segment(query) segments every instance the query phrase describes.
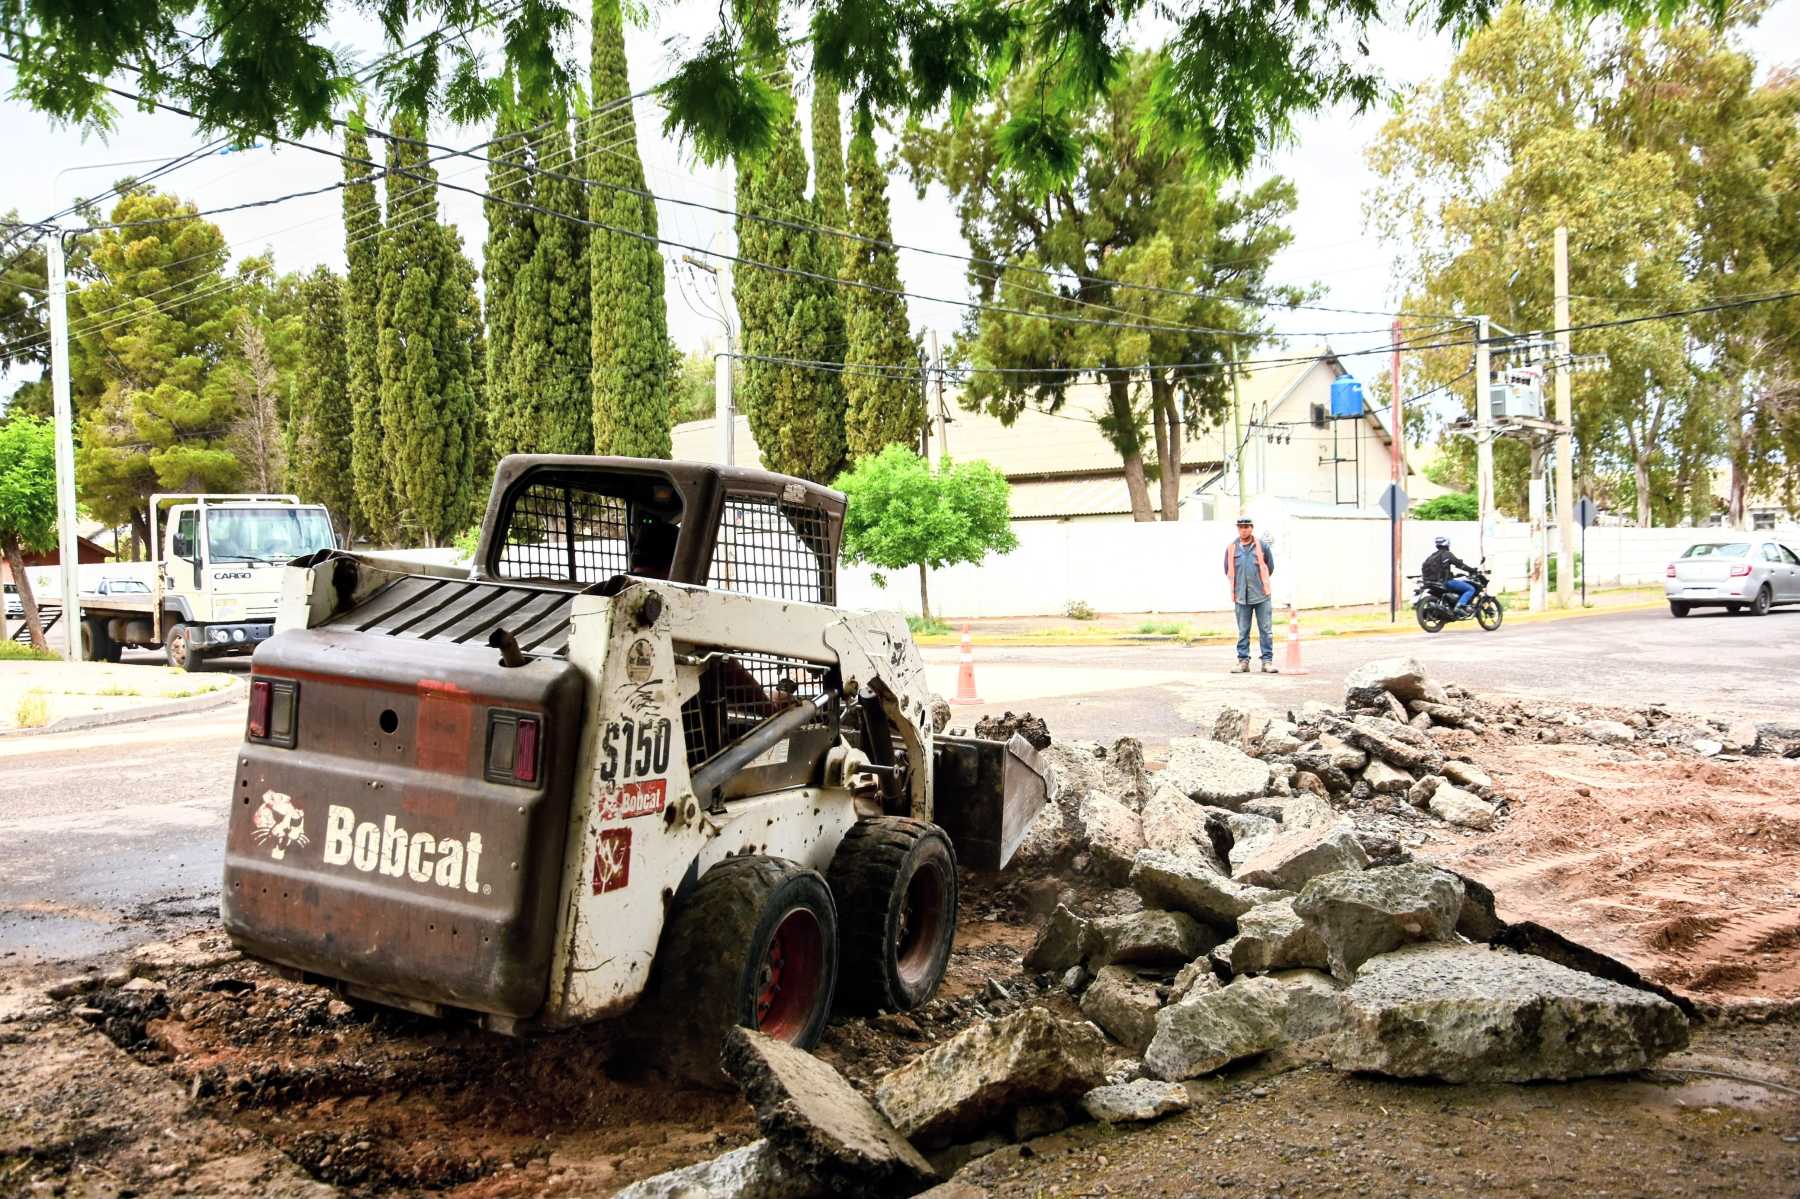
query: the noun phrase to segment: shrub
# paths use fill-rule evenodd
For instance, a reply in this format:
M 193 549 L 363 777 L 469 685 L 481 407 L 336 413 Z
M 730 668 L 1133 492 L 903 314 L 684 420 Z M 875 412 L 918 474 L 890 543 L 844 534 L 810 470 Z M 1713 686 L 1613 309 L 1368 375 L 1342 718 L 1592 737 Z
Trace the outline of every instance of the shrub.
M 1090 621 L 1097 617 L 1095 610 L 1086 602 L 1082 600 L 1071 600 L 1065 608 L 1065 617 L 1080 621 Z

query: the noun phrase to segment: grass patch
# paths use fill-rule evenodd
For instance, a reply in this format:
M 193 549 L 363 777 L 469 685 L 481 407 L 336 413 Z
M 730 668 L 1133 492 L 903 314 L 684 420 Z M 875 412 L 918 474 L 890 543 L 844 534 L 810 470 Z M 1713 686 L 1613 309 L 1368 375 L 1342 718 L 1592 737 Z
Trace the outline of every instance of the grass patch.
M 109 697 L 134 697 L 143 694 L 139 689 L 114 685 L 101 688 L 92 693 L 98 696 Z
M 909 629 L 915 636 L 940 636 L 949 635 L 952 631 L 949 625 L 939 619 L 907 616 L 906 618 Z
M 59 655 L 51 651 L 39 650 L 29 645 L 9 640 L 0 640 L 0 661 L 16 660 L 23 661 L 60 661 Z
M 19 700 L 15 714 L 18 728 L 39 728 L 48 723 L 48 704 L 46 695 L 40 691 L 33 690 L 28 692 Z
M 1162 622 L 1147 620 L 1138 624 L 1135 629 L 1135 633 L 1142 635 L 1154 635 L 1181 636 L 1187 627 L 1179 622 L 1168 621 Z

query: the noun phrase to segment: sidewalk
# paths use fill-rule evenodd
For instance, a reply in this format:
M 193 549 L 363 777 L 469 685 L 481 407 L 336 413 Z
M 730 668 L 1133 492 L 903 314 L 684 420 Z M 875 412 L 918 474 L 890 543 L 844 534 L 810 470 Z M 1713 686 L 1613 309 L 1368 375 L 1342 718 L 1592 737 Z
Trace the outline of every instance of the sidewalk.
M 168 667 L 143 664 L 73 663 L 58 661 L 0 660 L 0 735 L 43 729 L 65 729 L 163 715 L 206 704 L 208 697 L 221 699 L 227 691 L 241 689 L 236 675 L 221 673 L 185 673 Z
M 1233 613 L 1212 611 L 1188 613 L 1141 613 L 1099 614 L 1089 620 L 1047 616 L 1000 618 L 941 618 L 951 628 L 947 633 L 914 634 L 920 647 L 958 645 L 962 626 L 968 624 L 973 644 L 996 646 L 1095 646 L 1174 642 L 1189 644 L 1216 644 L 1236 641 Z M 1387 604 L 1300 610 L 1302 638 L 1377 635 L 1420 632 L 1411 608 L 1403 605 L 1391 622 Z M 1527 596 L 1512 594 L 1501 595 L 1506 623 L 1532 623 L 1663 607 L 1665 602 L 1660 586 L 1589 591 L 1587 608 L 1549 609 L 1540 613 L 1526 612 Z M 1276 641 L 1286 640 L 1287 611 L 1276 609 Z

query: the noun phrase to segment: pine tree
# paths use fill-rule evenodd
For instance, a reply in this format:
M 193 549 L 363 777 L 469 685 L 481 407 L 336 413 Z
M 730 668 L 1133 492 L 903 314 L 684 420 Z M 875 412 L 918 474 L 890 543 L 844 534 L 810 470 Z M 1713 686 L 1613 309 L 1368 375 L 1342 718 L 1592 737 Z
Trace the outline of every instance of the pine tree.
M 385 440 L 384 468 L 390 473 L 402 525 L 428 545 L 440 544 L 462 528 L 471 510 L 477 435 L 476 391 L 471 382 L 472 360 L 466 328 L 468 278 L 463 272 L 459 235 L 437 223 L 436 180 L 416 123 L 401 117 L 389 142 L 387 226 L 379 242 L 380 295 L 377 313 L 381 419 Z
M 598 453 L 667 458 L 671 455 L 670 413 L 673 373 L 669 355 L 662 258 L 655 241 L 630 234 L 657 235 L 657 220 L 652 200 L 624 189 L 645 190 L 645 177 L 635 139 L 636 130 L 625 52 L 621 0 L 594 0 L 592 19 L 592 130 L 587 135 L 588 177 L 605 186 L 589 187 L 589 219 L 619 232 L 590 226 L 592 415 L 593 447 Z
M 821 481 L 835 476 L 845 459 L 843 392 L 836 372 L 774 359 L 814 363 L 842 360 L 842 337 L 833 335 L 833 315 L 841 322 L 834 279 L 820 247 L 820 238 L 806 228 L 746 218 L 764 215 L 786 221 L 804 220 L 817 211 L 806 195 L 808 168 L 797 121 L 791 115 L 770 149 L 758 158 L 737 160 L 738 252 L 745 261 L 735 280 L 742 333 L 743 381 L 739 394 L 767 468 Z M 759 262 L 785 271 L 749 265 Z
M 847 362 L 910 368 L 918 359 L 918 347 L 911 334 L 900 281 L 896 252 L 890 244 L 891 226 L 885 175 L 879 164 L 871 116 L 859 112 L 849 151 L 850 230 L 859 240 L 844 240 L 843 279 L 868 286 L 845 288 Z M 847 401 L 846 430 L 849 453 L 855 458 L 873 455 L 889 444 L 913 446 L 926 416 L 918 377 L 909 374 L 848 371 L 843 375 Z
M 340 531 L 351 537 L 359 526 L 352 465 L 353 426 L 348 379 L 344 280 L 321 265 L 305 278 L 300 287 L 299 380 L 291 401 L 286 429 L 290 487 L 309 501 L 326 504 Z
M 521 273 L 531 258 L 536 240 L 535 221 L 529 208 L 518 206 L 532 199 L 531 179 L 525 168 L 529 163 L 529 143 L 518 110 L 508 101 L 497 121 L 486 190 L 496 198 L 483 203 L 488 227 L 484 253 L 488 354 L 483 371 L 486 427 L 495 452 L 503 455 L 529 447 L 525 429 L 514 418 L 514 392 L 510 385 L 511 355 L 516 317 L 515 298 Z
M 518 278 L 507 384 L 511 391 L 512 426 L 508 432 L 510 448 L 549 453 L 589 453 L 593 444 L 590 283 L 586 226 L 554 214 L 580 215 L 583 199 L 563 105 L 559 102 L 532 115 L 532 160 L 539 169 L 532 178 L 534 250 Z
M 355 119 L 345 129 L 345 178 L 351 181 L 344 191 L 343 209 L 346 243 L 347 273 L 343 290 L 347 380 L 351 417 L 352 475 L 356 506 L 368 535 L 379 543 L 393 536 L 395 515 L 391 477 L 384 456 L 376 317 L 380 283 L 378 259 L 382 224 L 373 178 L 368 139 Z

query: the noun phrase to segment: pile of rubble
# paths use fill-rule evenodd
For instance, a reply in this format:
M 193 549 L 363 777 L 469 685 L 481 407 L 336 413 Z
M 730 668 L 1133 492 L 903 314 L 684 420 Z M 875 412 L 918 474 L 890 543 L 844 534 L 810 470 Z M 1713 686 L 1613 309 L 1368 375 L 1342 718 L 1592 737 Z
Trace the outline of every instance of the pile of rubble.
M 1046 745 L 1056 787 L 1015 859 L 1028 875 L 1063 867 L 1113 888 L 1085 903 L 1067 886 L 1023 959 L 1028 1006 L 967 1027 L 878 1079 L 871 1102 L 822 1061 L 751 1033 L 734 1033 L 723 1062 L 756 1109 L 764 1141 L 627 1189 L 630 1199 L 722 1194 L 771 1199 L 828 1193 L 913 1195 L 980 1153 L 1084 1121 L 1151 1121 L 1191 1105 L 1190 1082 L 1252 1059 L 1325 1062 L 1336 1069 L 1451 1082 L 1561 1080 L 1637 1071 L 1687 1043 L 1690 1005 L 1617 962 L 1534 924 L 1501 922 L 1488 889 L 1468 877 L 1414 859 L 1383 821 L 1393 814 L 1482 829 L 1505 817 L 1505 800 L 1466 751 L 1486 723 L 1512 717 L 1429 678 L 1414 661 L 1373 662 L 1351 676 L 1343 710 L 1317 705 L 1253 729 L 1241 714 L 1226 712 L 1213 738 L 1177 741 L 1163 770 L 1148 773 L 1139 743 Z M 1085 1021 L 1057 1016 L 1065 992 Z

